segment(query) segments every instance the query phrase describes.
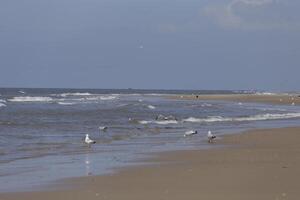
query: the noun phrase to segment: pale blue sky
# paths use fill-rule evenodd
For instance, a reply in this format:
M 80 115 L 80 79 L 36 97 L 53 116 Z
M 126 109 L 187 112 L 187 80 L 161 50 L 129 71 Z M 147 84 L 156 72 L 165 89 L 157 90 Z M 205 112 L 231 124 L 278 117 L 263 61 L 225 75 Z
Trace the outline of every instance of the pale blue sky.
M 285 91 L 300 90 L 300 12 L 300 1 L 290 0 L 130 0 L 0 0 L 0 87 L 61 87 L 84 88 L 119 88 L 174 89 L 253 89 Z

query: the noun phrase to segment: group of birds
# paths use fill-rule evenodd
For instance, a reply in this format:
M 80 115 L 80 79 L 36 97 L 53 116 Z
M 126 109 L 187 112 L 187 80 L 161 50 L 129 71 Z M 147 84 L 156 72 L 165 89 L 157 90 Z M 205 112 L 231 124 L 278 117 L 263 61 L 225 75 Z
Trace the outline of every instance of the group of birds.
M 91 145 L 96 143 L 96 141 L 91 139 L 90 140 L 89 134 L 86 134 L 84 142 L 90 147 Z M 209 130 L 207 134 L 208 142 L 210 143 L 214 142 L 213 141 L 216 137 L 217 136 L 213 135 L 211 131 Z M 198 134 L 198 131 L 196 130 L 189 130 L 184 133 L 184 137 L 192 136 L 193 135 Z M 101 126 L 100 125 L 99 130 L 104 132 L 109 128 L 105 126 Z
M 213 141 L 216 137 L 217 136 L 213 135 L 211 131 L 209 130 L 207 134 L 208 142 L 210 143 L 214 142 Z M 189 130 L 191 131 L 186 131 L 184 135 L 184 137 L 192 136 L 193 135 L 198 134 L 198 131 L 196 130 Z

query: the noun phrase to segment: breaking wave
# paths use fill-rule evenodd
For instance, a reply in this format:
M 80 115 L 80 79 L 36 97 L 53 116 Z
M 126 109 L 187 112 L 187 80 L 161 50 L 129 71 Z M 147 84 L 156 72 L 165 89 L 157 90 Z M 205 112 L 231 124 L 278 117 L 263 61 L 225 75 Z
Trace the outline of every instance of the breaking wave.
M 50 102 L 54 100 L 50 97 L 36 97 L 26 96 L 24 97 L 13 97 L 13 98 L 8 100 L 8 101 L 13 102 Z
M 117 96 L 102 96 L 98 99 L 103 100 L 113 100 L 117 98 Z
M 6 107 L 6 104 L 0 102 L 0 107 Z
M 156 107 L 152 105 L 151 105 L 146 106 L 150 109 L 156 109 Z
M 91 97 L 83 98 L 80 100 L 92 101 L 94 101 L 105 100 L 103 101 L 108 100 L 113 100 L 117 98 L 117 96 L 113 95 L 109 96 L 101 96 Z
M 259 95 L 277 95 L 277 93 L 267 92 L 257 92 L 254 94 Z
M 263 114 L 251 116 L 243 117 L 229 117 L 213 116 L 206 118 L 198 118 L 190 117 L 181 121 L 185 122 L 199 123 L 222 122 L 234 122 L 253 121 L 271 120 L 282 119 L 287 119 L 296 118 L 300 117 L 300 113 L 287 113 L 283 114 Z
M 161 125 L 174 124 L 178 124 L 178 121 L 174 120 L 168 120 L 158 121 L 148 120 L 150 121 L 144 120 L 140 120 L 142 121 L 137 121 L 141 124 L 157 124 Z
M 88 93 L 80 93 L 76 92 L 78 93 L 64 93 L 57 95 L 60 96 L 64 97 L 71 96 L 89 96 L 94 94 Z
M 76 103 L 66 102 L 58 102 L 59 105 L 74 105 Z
M 203 107 L 212 107 L 213 105 L 208 103 L 204 103 L 200 106 Z

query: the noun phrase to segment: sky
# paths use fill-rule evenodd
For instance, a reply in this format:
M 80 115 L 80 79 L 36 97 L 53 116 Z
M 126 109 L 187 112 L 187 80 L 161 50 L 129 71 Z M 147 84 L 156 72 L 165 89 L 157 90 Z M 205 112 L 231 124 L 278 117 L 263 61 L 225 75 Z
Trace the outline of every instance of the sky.
M 0 87 L 40 87 L 63 88 L 128 88 L 151 89 L 249 89 L 275 91 L 300 91 L 300 11 L 300 1 L 292 0 L 132 0 L 0 0 Z

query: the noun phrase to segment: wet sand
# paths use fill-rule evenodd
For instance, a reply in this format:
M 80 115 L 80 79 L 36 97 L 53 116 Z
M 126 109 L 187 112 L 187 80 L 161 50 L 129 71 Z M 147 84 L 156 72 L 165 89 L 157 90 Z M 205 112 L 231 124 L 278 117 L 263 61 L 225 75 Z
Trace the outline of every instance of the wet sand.
M 62 187 L 60 190 L 33 192 L 0 194 L 0 200 L 20 200 L 24 199 L 39 200 L 74 200 L 79 199 L 91 200 L 96 199 L 127 200 L 170 199 L 174 200 L 193 199 L 197 200 L 201 199 L 210 200 L 239 200 L 296 199 L 300 199 L 300 180 L 299 176 L 300 172 L 300 128 L 297 127 L 293 128 L 285 128 L 247 131 L 246 133 L 234 135 L 230 135 L 216 141 L 216 143 L 211 145 L 216 147 L 221 144 L 220 148 L 216 148 L 208 150 L 180 151 L 164 153 L 160 154 L 151 161 L 155 163 L 145 167 L 135 167 L 122 170 L 114 175 L 100 176 L 94 176 L 71 179 L 61 183 Z M 68 189 L 64 188 L 67 185 L 72 187 Z
M 226 101 L 245 102 L 249 102 L 268 103 L 282 105 L 300 105 L 300 99 L 299 95 L 295 94 L 274 94 L 270 95 L 262 94 L 231 94 L 229 95 L 191 95 L 171 96 L 170 98 L 178 99 L 195 100 L 222 100 Z

